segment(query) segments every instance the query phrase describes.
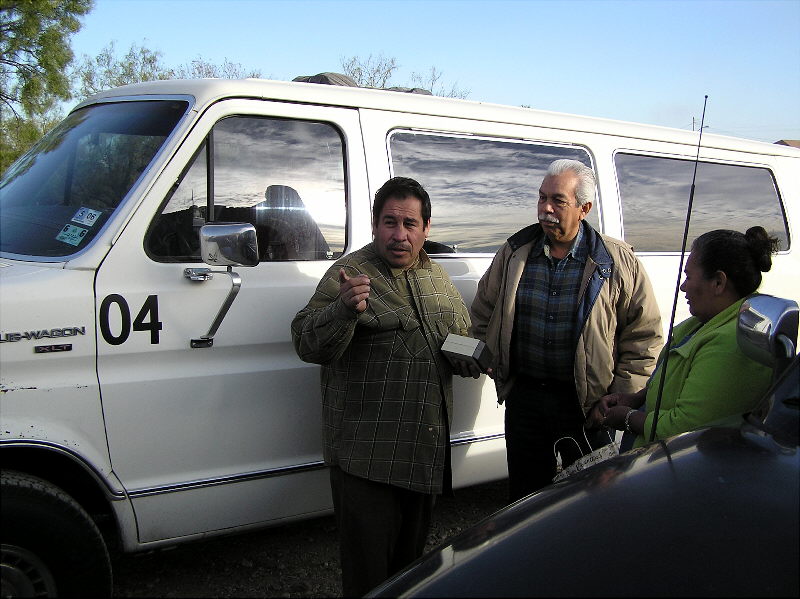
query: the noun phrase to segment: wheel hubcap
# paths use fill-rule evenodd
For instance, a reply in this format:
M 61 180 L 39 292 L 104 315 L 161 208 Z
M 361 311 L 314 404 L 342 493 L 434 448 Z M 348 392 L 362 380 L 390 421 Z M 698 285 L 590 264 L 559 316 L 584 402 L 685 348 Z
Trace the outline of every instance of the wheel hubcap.
M 3 544 L 1 549 L 0 566 L 1 593 L 3 598 L 12 597 L 51 597 L 56 596 L 56 587 L 54 579 L 48 567 L 33 553 L 21 547 Z

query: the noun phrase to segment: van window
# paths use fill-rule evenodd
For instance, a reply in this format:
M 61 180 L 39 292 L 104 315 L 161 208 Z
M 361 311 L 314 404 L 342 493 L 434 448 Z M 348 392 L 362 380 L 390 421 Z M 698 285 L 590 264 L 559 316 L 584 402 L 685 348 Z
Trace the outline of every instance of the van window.
M 478 137 L 396 131 L 389 138 L 392 175 L 410 177 L 421 183 L 431 197 L 432 206 L 431 237 L 425 248 L 431 253 L 467 252 L 478 253 L 493 253 L 516 231 L 537 221 L 536 209 L 539 187 L 549 164 L 556 159 L 571 158 L 592 167 L 591 158 L 585 149 L 572 146 L 548 145 L 517 140 L 511 141 Z M 596 200 L 587 220 L 598 229 L 599 207 Z
M 146 247 L 154 259 L 162 261 L 199 261 L 199 228 L 207 221 L 252 223 L 256 229 L 261 261 L 305 260 L 329 260 L 341 256 L 345 246 L 346 207 L 343 142 L 340 133 L 329 123 L 246 116 L 224 118 L 216 124 L 151 227 Z M 213 210 L 213 220 L 206 217 Z
M 638 251 L 680 251 L 695 161 L 663 157 L 618 153 L 615 158 L 622 212 L 624 239 Z M 687 249 L 691 247 L 691 242 L 702 233 L 716 229 L 732 229 L 742 232 L 758 224 L 780 240 L 780 248 L 786 250 L 789 246 L 788 228 L 776 185 L 771 172 L 765 168 L 703 162 L 698 163 L 689 234 L 687 238 Z
M 74 111 L 7 170 L 0 182 L 0 252 L 49 258 L 67 256 L 86 248 L 138 181 L 189 107 L 186 101 L 154 100 L 96 104 Z

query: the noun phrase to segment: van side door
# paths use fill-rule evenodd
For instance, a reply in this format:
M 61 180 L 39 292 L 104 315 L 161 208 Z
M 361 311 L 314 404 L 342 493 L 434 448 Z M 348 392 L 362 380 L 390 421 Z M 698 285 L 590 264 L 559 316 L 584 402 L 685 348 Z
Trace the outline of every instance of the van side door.
M 97 275 L 98 369 L 112 465 L 134 504 L 141 543 L 150 543 L 326 511 L 331 507 L 327 475 L 322 463 L 321 416 L 318 368 L 297 359 L 290 337 L 290 321 L 306 303 L 324 272 L 348 247 L 347 225 L 363 227 L 369 220 L 364 159 L 356 110 L 253 100 L 225 100 L 207 108 L 147 194 L 110 251 Z M 230 291 L 233 277 L 224 272 L 207 273 L 199 255 L 198 227 L 211 222 L 251 222 L 257 229 L 260 263 L 253 268 L 233 268 L 241 278 L 241 289 L 209 347 L 191 343 L 206 334 Z

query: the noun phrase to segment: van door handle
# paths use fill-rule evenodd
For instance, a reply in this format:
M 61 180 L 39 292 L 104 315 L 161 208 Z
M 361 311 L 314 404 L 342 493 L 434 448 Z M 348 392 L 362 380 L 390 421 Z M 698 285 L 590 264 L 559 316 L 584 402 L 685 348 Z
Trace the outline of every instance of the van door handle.
M 208 268 L 184 268 L 184 277 L 192 281 L 200 282 L 209 280 L 213 278 L 213 272 Z

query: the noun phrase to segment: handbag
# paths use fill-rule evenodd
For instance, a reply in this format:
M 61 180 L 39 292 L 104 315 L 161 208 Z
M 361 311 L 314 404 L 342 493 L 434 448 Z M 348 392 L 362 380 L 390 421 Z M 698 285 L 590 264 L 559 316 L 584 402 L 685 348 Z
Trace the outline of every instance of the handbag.
M 577 459 L 574 463 L 563 469 L 553 478 L 553 482 L 557 482 L 564 479 L 577 472 L 618 455 L 619 455 L 619 446 L 615 439 L 609 434 L 610 443 L 590 452 Z M 556 454 L 558 442 L 570 440 L 578 446 L 579 451 L 583 454 L 580 444 L 572 437 L 562 437 L 554 442 L 554 454 Z M 591 446 L 584 430 L 583 434 L 587 442 L 587 446 Z

